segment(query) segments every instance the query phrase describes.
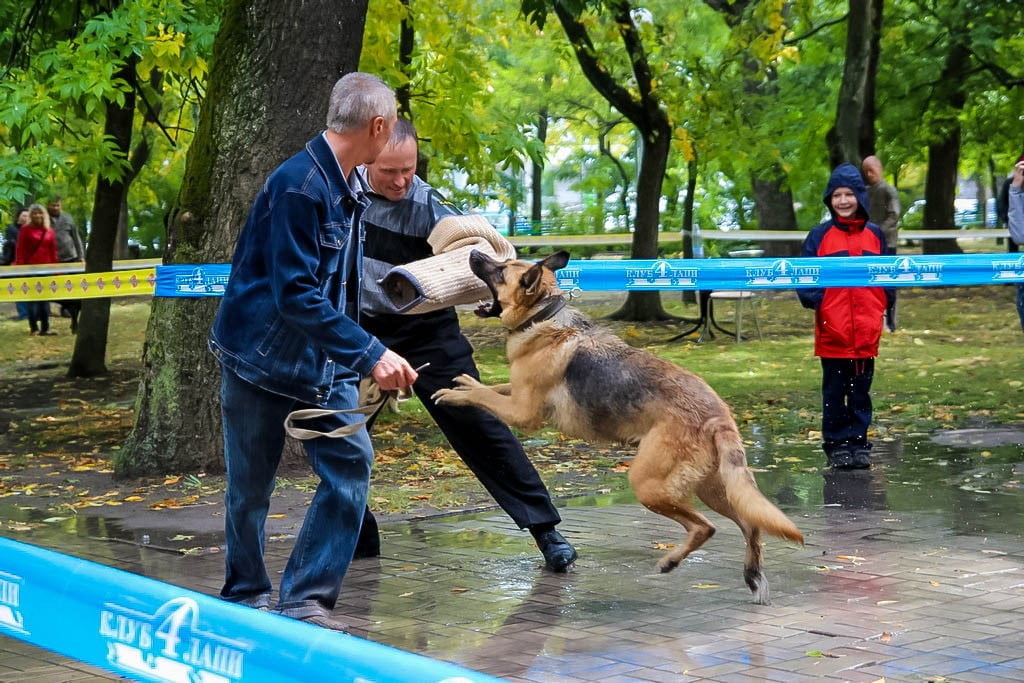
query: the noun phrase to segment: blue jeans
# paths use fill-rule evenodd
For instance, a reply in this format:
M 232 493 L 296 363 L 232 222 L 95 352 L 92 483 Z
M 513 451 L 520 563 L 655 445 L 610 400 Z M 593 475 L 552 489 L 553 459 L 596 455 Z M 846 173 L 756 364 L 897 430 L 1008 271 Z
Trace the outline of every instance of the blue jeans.
M 297 409 L 315 407 L 262 389 L 241 379 L 229 370 L 222 370 L 221 396 L 227 479 L 226 506 L 226 579 L 220 595 L 225 599 L 257 607 L 268 606 L 272 586 L 263 560 L 265 545 L 265 522 L 285 439 L 283 423 L 288 413 Z M 335 606 L 343 579 L 352 558 L 366 503 L 373 451 L 365 428 L 351 436 L 333 439 L 322 437 L 303 442 L 310 464 L 320 480 L 280 582 L 278 611 L 295 619 L 328 612 Z M 354 373 L 336 376 L 327 409 L 355 408 L 358 400 L 358 379 Z M 337 415 L 304 422 L 303 426 L 325 432 L 358 421 L 362 416 Z
M 28 318 L 31 331 L 49 332 L 49 302 L 45 301 L 29 301 L 27 304 Z

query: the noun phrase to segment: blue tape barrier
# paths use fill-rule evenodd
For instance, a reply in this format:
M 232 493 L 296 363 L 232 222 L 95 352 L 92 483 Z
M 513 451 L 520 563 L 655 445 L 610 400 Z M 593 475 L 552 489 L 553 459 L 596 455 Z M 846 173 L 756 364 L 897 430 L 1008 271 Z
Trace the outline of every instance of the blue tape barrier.
M 173 683 L 232 683 L 249 681 L 280 683 L 318 680 L 393 683 L 496 683 L 499 679 L 359 638 L 344 635 L 281 616 L 233 604 L 183 588 L 5 538 L 0 538 L 0 633 L 137 680 Z
M 751 290 L 870 286 L 899 287 L 983 285 L 1024 283 L 1024 254 L 959 254 L 955 255 L 854 257 L 848 258 L 760 258 L 573 261 L 557 272 L 559 286 L 564 290 L 603 291 L 711 290 Z M 222 296 L 230 273 L 230 264 L 208 265 L 170 265 L 157 267 L 155 295 L 166 297 L 189 297 Z

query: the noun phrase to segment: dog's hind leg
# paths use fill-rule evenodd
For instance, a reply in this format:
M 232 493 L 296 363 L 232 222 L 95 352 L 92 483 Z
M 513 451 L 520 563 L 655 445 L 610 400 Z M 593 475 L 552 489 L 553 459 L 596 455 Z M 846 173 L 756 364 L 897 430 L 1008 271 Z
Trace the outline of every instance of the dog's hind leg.
M 741 520 L 733 507 L 728 501 L 721 478 L 715 473 L 697 489 L 697 495 L 711 509 L 735 522 L 743 533 L 746 544 L 744 567 L 744 580 L 753 594 L 754 604 L 770 605 L 769 585 L 763 571 L 762 562 L 761 532 L 759 528 L 752 526 Z
M 690 553 L 702 546 L 716 531 L 714 525 L 690 504 L 690 496 L 697 483 L 705 475 L 691 463 L 681 463 L 671 456 L 673 449 L 667 442 L 668 434 L 659 434 L 656 428 L 641 441 L 636 458 L 630 468 L 629 480 L 640 503 L 652 511 L 674 520 L 683 526 L 688 534 L 684 542 L 662 557 L 658 564 L 659 570 L 664 573 L 674 570 Z

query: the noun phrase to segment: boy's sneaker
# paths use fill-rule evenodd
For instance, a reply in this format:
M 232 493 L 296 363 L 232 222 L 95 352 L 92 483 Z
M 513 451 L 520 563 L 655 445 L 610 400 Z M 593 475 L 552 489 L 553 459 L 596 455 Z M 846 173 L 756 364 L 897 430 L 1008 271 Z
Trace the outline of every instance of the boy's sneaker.
M 871 467 L 871 461 L 870 457 L 871 453 L 871 448 L 867 447 L 859 447 L 853 450 L 851 469 L 867 469 Z
M 854 468 L 854 450 L 848 446 L 840 446 L 835 449 L 827 456 L 828 460 L 828 465 L 833 468 L 841 470 Z

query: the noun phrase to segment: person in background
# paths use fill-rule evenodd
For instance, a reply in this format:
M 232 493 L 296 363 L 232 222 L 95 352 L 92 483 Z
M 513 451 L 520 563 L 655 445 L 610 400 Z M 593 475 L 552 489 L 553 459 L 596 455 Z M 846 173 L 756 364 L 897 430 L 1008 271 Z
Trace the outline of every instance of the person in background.
M 85 249 L 79 232 L 71 215 L 62 209 L 62 197 L 56 195 L 47 203 L 47 211 L 50 217 L 51 225 L 55 232 L 59 263 L 79 263 L 85 261 Z M 77 333 L 78 319 L 81 308 L 81 301 L 76 299 L 58 301 L 61 317 L 70 318 L 71 330 L 72 334 Z
M 798 289 L 797 294 L 802 305 L 815 311 L 815 355 L 820 358 L 822 367 L 822 446 L 829 466 L 838 469 L 862 469 L 870 467 L 872 446 L 867 435 L 872 417 L 871 387 L 885 311 L 891 298 L 891 290 L 876 287 Z M 843 163 L 832 172 L 824 196 L 831 218 L 812 229 L 803 242 L 802 257 L 839 257 L 888 255 L 892 253 L 880 228 L 868 220 L 866 188 L 860 173 L 853 164 Z
M 14 261 L 18 234 L 21 227 L 29 222 L 29 213 L 28 209 L 22 209 L 16 212 L 14 221 L 6 228 L 2 252 L 0 252 L 0 266 L 11 265 Z M 16 302 L 17 320 L 25 320 L 28 316 L 28 302 L 20 301 Z
M 50 225 L 48 214 L 41 204 L 32 204 L 29 208 L 29 222 L 19 229 L 14 265 L 52 264 L 57 262 L 57 255 L 55 235 Z M 30 334 L 42 336 L 56 334 L 49 329 L 49 301 L 27 301 Z
M 308 142 L 304 149 L 281 164 L 262 185 L 237 241 L 229 281 L 208 341 L 222 368 L 221 401 L 227 486 L 225 499 L 226 573 L 221 598 L 258 609 L 269 609 L 272 586 L 264 561 L 265 524 L 285 439 L 285 419 L 293 410 L 311 408 L 348 412 L 357 408 L 360 378 L 371 375 L 384 392 L 408 387 L 418 378 L 411 365 L 357 324 L 362 237 L 361 216 L 367 204 L 355 172 L 356 165 L 373 161 L 387 142 L 396 118 L 395 93 L 376 76 L 353 71 L 336 82 L 331 93 L 325 131 Z M 373 450 L 359 415 L 336 412 L 316 420 L 313 428 L 327 432 L 353 426 L 353 433 L 337 438 L 320 436 L 303 442 L 310 465 L 320 480 L 280 581 L 276 613 L 335 631 L 347 631 L 348 625 L 331 617 L 353 554 L 367 498 Z
M 1009 174 L 1004 179 L 1000 187 L 996 197 L 996 205 L 997 225 L 1001 227 L 1008 227 L 1009 223 L 1009 192 L 1014 176 L 1016 164 L 1024 160 L 1024 152 L 1017 159 Z M 1011 239 L 1008 242 L 1008 252 L 1018 252 L 1018 244 Z
M 62 197 L 56 195 L 48 203 L 46 208 L 49 215 L 51 226 L 55 233 L 59 262 L 81 262 L 85 260 L 85 249 L 76 225 L 71 215 L 62 209 Z
M 867 183 L 868 207 L 868 220 L 880 227 L 885 236 L 887 245 L 893 254 L 897 252 L 899 233 L 899 221 L 901 210 L 898 194 L 894 188 L 883 180 L 883 167 L 877 156 L 868 156 L 862 163 L 863 177 Z M 893 289 L 891 301 L 886 310 L 885 323 L 887 331 L 894 332 L 897 326 L 896 293 Z
M 1018 245 L 1024 244 L 1024 156 L 1022 156 L 1015 165 L 1008 190 L 1008 209 L 1007 222 L 1012 242 Z M 1024 331 L 1024 283 L 1017 283 L 1016 288 L 1016 305 L 1022 331 Z
M 545 486 L 517 438 L 506 425 L 485 410 L 438 405 L 430 397 L 437 389 L 452 387 L 452 378 L 465 373 L 480 378 L 472 357 L 473 349 L 461 330 L 454 307 L 421 314 L 400 315 L 377 282 L 392 268 L 434 255 L 427 240 L 440 219 L 460 213 L 433 188 L 415 175 L 418 153 L 417 133 L 411 122 L 400 118 L 386 147 L 373 163 L 364 164 L 362 176 L 369 187 L 370 205 L 363 218 L 367 233 L 363 264 L 362 325 L 386 345 L 405 356 L 413 366 L 422 367 L 414 391 L 459 456 L 514 522 L 531 532 L 548 568 L 562 573 L 577 559 L 577 552 L 555 528 L 561 519 Z M 378 556 L 380 544 L 375 518 L 367 508 L 356 556 Z

